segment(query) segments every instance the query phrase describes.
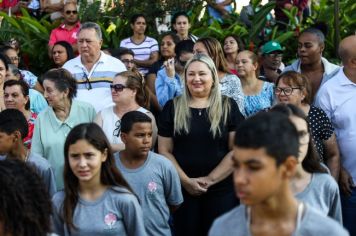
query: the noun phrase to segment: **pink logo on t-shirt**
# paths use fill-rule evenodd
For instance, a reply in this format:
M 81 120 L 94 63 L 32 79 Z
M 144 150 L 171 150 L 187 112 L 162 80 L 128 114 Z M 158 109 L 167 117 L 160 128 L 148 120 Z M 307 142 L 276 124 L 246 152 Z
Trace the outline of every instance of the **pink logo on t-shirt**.
M 105 217 L 104 220 L 105 224 L 109 226 L 110 230 L 112 228 L 117 221 L 117 219 L 116 215 L 112 213 L 108 213 Z
M 148 189 L 151 193 L 156 192 L 157 188 L 157 184 L 153 181 L 150 181 L 148 184 Z

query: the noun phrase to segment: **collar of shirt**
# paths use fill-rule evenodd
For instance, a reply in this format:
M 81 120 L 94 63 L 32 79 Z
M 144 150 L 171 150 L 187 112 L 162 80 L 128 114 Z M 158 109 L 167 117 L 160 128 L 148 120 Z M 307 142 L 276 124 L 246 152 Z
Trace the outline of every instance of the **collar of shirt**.
M 72 29 L 70 30 L 67 29 L 65 24 L 63 23 L 57 28 L 59 28 L 63 30 L 72 31 L 73 29 L 77 29 L 78 28 L 79 30 L 80 26 L 80 22 L 78 21 Z
M 354 83 L 349 79 L 348 78 L 345 74 L 344 71 L 344 67 L 340 68 L 340 72 L 339 70 L 340 75 L 339 79 L 340 85 L 344 86 L 351 85 L 356 86 L 356 83 Z
M 52 125 L 54 131 L 56 132 L 64 125 L 68 126 L 71 129 L 76 125 L 74 116 L 73 111 L 75 111 L 77 106 L 77 104 L 73 99 L 70 111 L 68 116 L 64 122 L 60 121 L 56 116 L 52 107 L 50 107 L 49 111 L 51 115 L 49 116 L 51 125 Z

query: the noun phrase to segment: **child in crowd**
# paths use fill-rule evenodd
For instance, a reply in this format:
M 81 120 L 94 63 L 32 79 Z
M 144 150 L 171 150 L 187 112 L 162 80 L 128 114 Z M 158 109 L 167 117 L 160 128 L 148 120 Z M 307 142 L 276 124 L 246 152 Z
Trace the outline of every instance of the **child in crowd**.
M 170 210 L 174 212 L 183 201 L 179 177 L 175 168 L 171 162 L 163 156 L 150 151 L 152 144 L 152 121 L 150 117 L 143 113 L 138 111 L 132 111 L 125 114 L 121 120 L 121 138 L 125 145 L 125 150 L 115 154 L 115 160 L 118 168 L 138 196 L 142 207 L 146 231 L 148 235 L 160 235 L 164 236 L 171 235 L 171 231 L 168 222 L 170 214 Z

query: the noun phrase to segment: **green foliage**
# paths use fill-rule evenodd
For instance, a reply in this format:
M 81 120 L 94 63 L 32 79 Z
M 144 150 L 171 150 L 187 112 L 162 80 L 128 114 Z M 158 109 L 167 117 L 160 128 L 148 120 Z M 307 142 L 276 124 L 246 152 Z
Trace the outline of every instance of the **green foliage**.
M 16 38 L 20 42 L 21 46 L 21 52 L 28 56 L 29 61 L 31 69 L 35 74 L 39 74 L 49 69 L 51 65 L 48 59 L 48 51 L 47 46 L 51 30 L 58 26 L 58 23 L 51 23 L 45 20 L 44 18 L 39 21 L 35 18 L 29 15 L 25 9 L 21 9 L 23 16 L 19 17 L 9 17 L 6 13 L 0 12 L 0 17 L 3 17 L 1 28 L 0 41 L 8 41 L 12 38 Z
M 252 27 L 248 27 L 240 18 L 240 14 L 234 13 L 225 18 L 223 22 L 210 19 L 206 10 L 202 16 L 205 6 L 202 0 L 170 0 L 160 1 L 138 0 L 107 0 L 103 6 L 99 0 L 87 5 L 87 0 L 82 0 L 79 14 L 82 21 L 95 21 L 101 26 L 103 33 L 103 48 L 118 48 L 120 41 L 132 34 L 129 21 L 133 14 L 144 13 L 146 17 L 148 27 L 148 35 L 159 38 L 155 25 L 155 17 L 163 18 L 167 12 L 172 14 L 177 11 L 184 10 L 190 14 L 191 32 L 199 37 L 214 37 L 221 41 L 227 34 L 234 34 L 240 37 L 249 48 L 256 51 L 259 44 L 272 39 L 280 42 L 285 48 L 285 62 L 294 60 L 297 47 L 297 38 L 300 31 L 320 21 L 325 22 L 329 28 L 326 38 L 326 49 L 323 54 L 329 58 L 337 58 L 335 47 L 338 37 L 343 38 L 355 32 L 356 28 L 356 2 L 352 0 L 344 0 L 340 1 L 339 17 L 340 21 L 340 34 L 335 37 L 334 18 L 334 0 L 320 0 L 319 5 L 313 4 L 312 9 L 313 15 L 302 23 L 297 20 L 297 8 L 293 8 L 289 11 L 284 11 L 290 22 L 285 25 L 285 29 L 281 30 L 269 18 L 270 11 L 275 7 L 275 2 L 271 1 L 265 5 L 261 6 L 261 0 L 251 0 L 253 15 L 249 17 Z M 58 26 L 59 22 L 49 22 L 45 16 L 39 20 L 29 15 L 27 11 L 22 9 L 22 17 L 9 17 L 4 13 L 0 13 L 3 18 L 0 37 L 0 41 L 7 41 L 12 38 L 20 40 L 22 53 L 28 55 L 31 70 L 38 74 L 42 73 L 51 67 L 51 63 L 48 58 L 47 47 L 49 37 L 51 30 Z

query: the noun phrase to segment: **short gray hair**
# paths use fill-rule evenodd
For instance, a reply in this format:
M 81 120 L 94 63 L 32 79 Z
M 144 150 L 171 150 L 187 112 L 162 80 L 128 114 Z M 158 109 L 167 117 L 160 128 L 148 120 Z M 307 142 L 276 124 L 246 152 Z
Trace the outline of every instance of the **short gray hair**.
M 97 23 L 91 22 L 87 22 L 83 23 L 80 27 L 80 29 L 79 29 L 77 34 L 79 35 L 80 32 L 85 29 L 94 29 L 97 37 L 100 40 L 102 40 L 102 32 L 100 27 Z

